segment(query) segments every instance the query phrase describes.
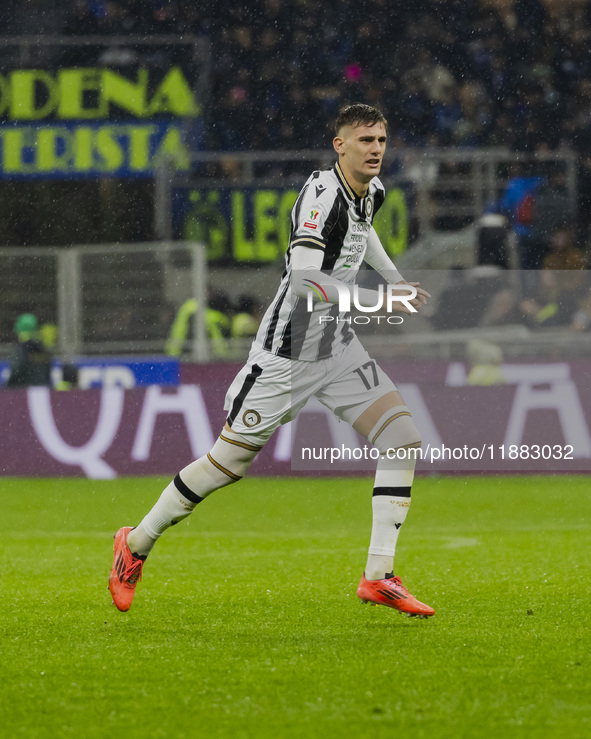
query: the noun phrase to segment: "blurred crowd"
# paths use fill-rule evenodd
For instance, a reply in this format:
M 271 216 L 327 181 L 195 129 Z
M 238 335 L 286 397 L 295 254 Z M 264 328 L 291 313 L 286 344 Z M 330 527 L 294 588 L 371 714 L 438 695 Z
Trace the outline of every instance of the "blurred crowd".
M 242 4 L 221 0 L 214 3 L 189 3 L 178 0 L 71 0 L 69 7 L 54 0 L 6 0 L 6 13 L 22 12 L 20 21 L 5 24 L 5 32 L 25 33 L 29 24 L 47 12 L 45 31 L 73 35 L 118 35 L 191 34 L 209 39 L 211 51 L 211 95 L 208 107 L 208 148 L 225 150 L 322 147 L 338 109 L 346 101 L 359 100 L 379 105 L 387 113 L 393 135 L 402 145 L 508 146 L 517 150 L 532 151 L 568 145 L 582 151 L 591 151 L 591 8 L 588 2 L 543 2 L 539 0 L 505 0 L 470 2 L 463 0 L 292 0 L 255 0 Z
M 569 145 L 588 147 L 591 106 L 590 14 L 587 7 L 550 16 L 541 0 L 517 0 L 506 16 L 486 4 L 461 0 L 352 0 L 322 3 L 262 0 L 255 10 L 237 5 L 222 10 L 228 19 L 215 34 L 213 104 L 218 108 L 210 132 L 212 149 L 322 147 L 340 104 L 358 99 L 384 108 L 397 143 L 407 146 L 503 146 L 525 151 Z
M 199 4 L 162 0 L 74 0 L 62 31 L 71 34 L 193 34 L 205 36 L 211 41 L 212 69 L 208 148 L 221 149 L 315 147 L 325 145 L 327 129 L 343 101 L 360 100 L 380 105 L 387 113 L 393 131 L 405 145 L 448 145 L 485 146 L 501 144 L 528 151 L 568 144 L 582 149 L 591 146 L 591 11 L 588 5 L 563 5 L 559 14 L 552 15 L 541 0 L 516 0 L 502 12 L 489 4 L 456 0 L 332 0 L 322 3 L 299 0 L 254 0 L 246 5 L 223 1 Z

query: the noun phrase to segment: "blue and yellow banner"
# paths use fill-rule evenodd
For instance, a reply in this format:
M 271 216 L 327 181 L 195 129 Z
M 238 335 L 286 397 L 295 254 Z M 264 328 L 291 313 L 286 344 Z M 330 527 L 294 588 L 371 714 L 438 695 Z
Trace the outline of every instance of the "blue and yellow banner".
M 151 176 L 163 157 L 179 170 L 189 170 L 191 149 L 199 148 L 201 133 L 201 110 L 185 74 L 179 67 L 173 67 L 156 78 L 152 71 L 141 67 L 126 77 L 108 68 L 71 68 L 50 72 L 43 70 L 16 70 L 0 76 L 0 178 L 72 178 L 110 176 L 125 177 Z
M 155 121 L 148 123 L 141 122 L 115 123 L 62 123 L 57 125 L 17 126 L 8 125 L 0 126 L 0 174 L 6 178 L 23 178 L 34 177 L 57 178 L 97 177 L 107 175 L 126 177 L 152 175 L 160 160 L 164 157 L 179 170 L 188 170 L 190 165 L 190 152 L 186 143 L 182 124 L 168 121 Z

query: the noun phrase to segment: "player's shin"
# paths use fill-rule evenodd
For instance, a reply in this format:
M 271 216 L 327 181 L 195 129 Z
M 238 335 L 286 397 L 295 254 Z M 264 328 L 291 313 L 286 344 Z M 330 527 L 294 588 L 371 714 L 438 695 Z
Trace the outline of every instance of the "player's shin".
M 393 563 L 399 532 L 406 518 L 411 501 L 411 489 L 416 461 L 414 450 L 420 445 L 420 436 L 406 406 L 400 406 L 386 411 L 370 433 L 369 438 L 381 452 L 376 472 L 372 500 L 372 531 L 365 572 L 366 579 L 372 580 L 382 579 L 393 574 Z
M 369 580 L 382 579 L 393 572 L 393 562 L 400 529 L 406 518 L 411 501 L 410 488 L 412 481 L 412 472 L 408 470 L 391 470 L 388 460 L 381 460 L 378 465 L 372 499 L 372 526 L 370 543 L 365 571 L 365 577 Z
M 202 500 L 216 490 L 240 480 L 247 470 L 261 447 L 252 444 L 246 439 L 229 431 L 224 431 L 214 445 L 208 454 L 186 466 L 165 489 L 154 506 L 138 526 L 128 534 L 128 546 L 133 553 L 143 557 L 147 556 L 160 536 L 171 526 L 186 518 Z

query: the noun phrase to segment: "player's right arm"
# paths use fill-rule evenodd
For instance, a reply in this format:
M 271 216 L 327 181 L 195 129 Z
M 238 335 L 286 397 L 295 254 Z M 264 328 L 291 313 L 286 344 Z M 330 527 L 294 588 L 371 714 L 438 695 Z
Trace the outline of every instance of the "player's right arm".
M 292 290 L 298 297 L 305 298 L 311 294 L 315 302 L 338 304 L 340 293 L 343 289 L 347 290 L 352 298 L 353 285 L 345 283 L 322 271 L 324 252 L 304 246 L 295 246 L 292 251 Z M 361 306 L 374 307 L 378 299 L 376 291 L 365 288 L 359 288 L 357 297 Z
M 427 291 L 420 287 L 420 283 L 416 282 L 409 282 L 405 280 L 386 252 L 373 226 L 371 226 L 364 261 L 374 269 L 390 284 L 407 284 L 417 288 L 417 297 L 411 302 L 417 310 L 421 308 L 431 296 Z
M 315 302 L 339 304 L 341 291 L 346 289 L 349 293 L 349 305 L 353 299 L 353 284 L 343 282 L 326 273 L 321 270 L 323 255 L 319 251 L 299 246 L 292 251 L 292 290 L 299 297 L 307 299 L 310 294 Z M 355 299 L 360 306 L 375 308 L 380 300 L 378 292 L 369 288 L 358 287 Z M 418 283 L 399 281 L 399 285 L 409 285 L 417 289 L 417 297 L 410 299 L 407 291 L 402 290 L 399 295 L 409 300 L 410 304 L 417 310 L 426 302 L 426 297 L 430 297 L 427 292 L 418 287 Z M 411 310 L 401 301 L 397 312 L 411 313 Z M 383 297 L 384 303 L 384 310 L 390 310 L 388 297 L 386 293 Z M 419 290 L 423 293 L 419 297 Z
M 339 290 L 347 289 L 351 294 L 352 286 L 325 273 L 322 269 L 328 238 L 341 216 L 341 199 L 332 182 L 321 173 L 315 173 L 309 179 L 300 193 L 292 212 L 292 234 L 290 244 L 290 254 L 292 274 L 291 288 L 295 295 L 304 299 L 311 293 L 315 302 L 339 303 Z M 362 305 L 376 306 L 376 291 L 361 288 L 358 295 Z
M 329 235 L 337 225 L 342 214 L 342 200 L 329 181 L 321 175 L 310 177 L 297 199 L 292 212 L 292 235 L 290 243 L 290 253 L 292 273 L 292 290 L 297 297 L 306 298 L 311 295 L 316 302 L 338 304 L 341 292 L 346 289 L 352 298 L 353 284 L 344 282 L 322 271 L 324 257 Z M 391 284 L 398 282 L 405 282 L 385 252 L 375 231 L 371 227 L 368 249 L 379 273 Z M 366 288 L 358 288 L 357 299 L 362 307 L 375 307 L 379 299 L 377 291 Z M 418 308 L 424 303 L 428 293 L 417 287 L 417 297 L 411 302 Z

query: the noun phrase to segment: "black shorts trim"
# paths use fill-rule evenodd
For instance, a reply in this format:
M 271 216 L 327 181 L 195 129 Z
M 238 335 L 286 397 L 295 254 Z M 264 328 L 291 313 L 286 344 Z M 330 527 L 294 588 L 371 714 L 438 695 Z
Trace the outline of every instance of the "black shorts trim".
M 233 422 L 242 408 L 245 399 L 247 395 L 252 388 L 256 380 L 261 374 L 263 370 L 259 365 L 254 364 L 251 369 L 233 403 L 230 413 L 227 418 L 227 424 L 231 427 Z

